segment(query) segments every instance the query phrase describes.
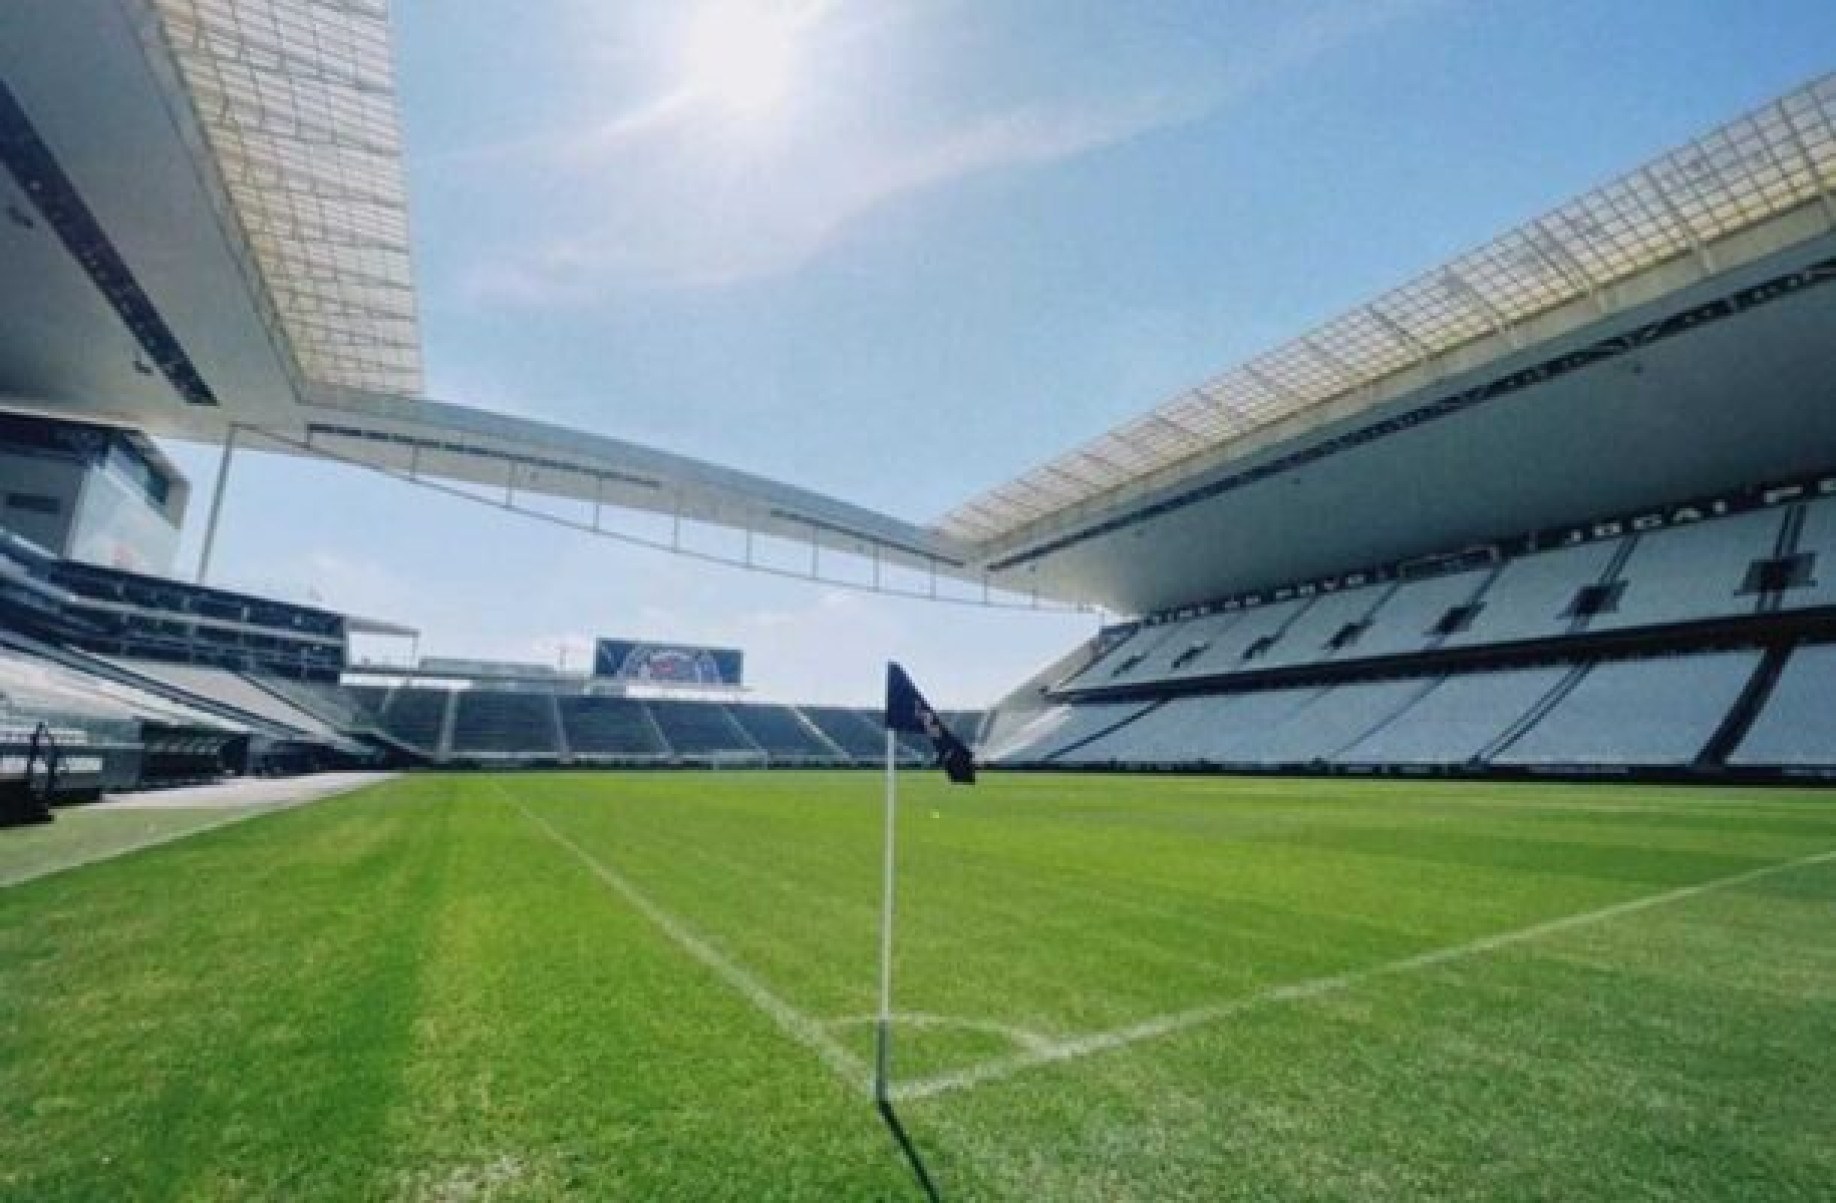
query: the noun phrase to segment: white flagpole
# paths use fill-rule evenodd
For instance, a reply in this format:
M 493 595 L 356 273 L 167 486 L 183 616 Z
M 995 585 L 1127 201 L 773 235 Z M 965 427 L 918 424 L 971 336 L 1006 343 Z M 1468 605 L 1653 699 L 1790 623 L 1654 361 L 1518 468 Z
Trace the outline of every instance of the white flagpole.
M 890 1047 L 892 1012 L 892 949 L 894 906 L 896 803 L 895 733 L 889 725 L 885 733 L 885 784 L 883 893 L 880 938 L 880 974 L 874 1074 L 874 1098 L 877 1103 L 888 1102 L 890 1083 Z

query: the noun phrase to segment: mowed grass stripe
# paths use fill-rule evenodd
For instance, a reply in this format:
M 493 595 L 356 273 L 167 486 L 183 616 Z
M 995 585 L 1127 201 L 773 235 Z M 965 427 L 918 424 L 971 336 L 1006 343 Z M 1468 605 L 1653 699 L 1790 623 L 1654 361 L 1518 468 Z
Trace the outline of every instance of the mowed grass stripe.
M 906 1104 L 906 1118 L 952 1200 L 1821 1198 L 1836 1172 L 1826 1134 L 1836 1127 L 1836 867 L 1814 863 L 1400 973 L 1370 969 L 1836 849 L 1836 796 L 1805 791 L 993 775 L 972 791 L 910 773 L 902 781 L 902 859 L 897 1074 L 908 1083 L 1315 979 L 1366 973 L 1352 985 Z M 911 1197 L 911 1185 L 857 1091 L 631 901 L 634 894 L 858 1058 L 868 1051 L 878 893 L 879 781 L 868 774 L 770 773 L 432 775 L 0 892 L 0 1199 L 862 1199 Z
M 866 1091 L 870 1084 L 866 1064 L 830 1037 L 821 1023 L 787 1003 L 762 982 L 653 901 L 605 863 L 589 853 L 547 821 L 504 793 L 505 799 L 522 815 L 677 945 L 777 1025 L 787 1036 L 810 1049 L 822 1062 L 844 1080 Z
M 749 1200 L 904 1197 L 906 1179 L 863 1099 L 631 904 L 521 813 L 514 801 L 529 778 L 463 779 L 463 794 L 450 805 L 464 816 L 449 843 L 449 885 L 428 962 L 406 1092 L 390 1118 L 392 1158 L 379 1179 L 388 1197 L 417 1200 L 512 1199 Z
M 444 833 L 453 816 L 441 806 L 363 806 L 336 801 L 237 825 L 0 892 L 0 1196 L 18 1199 L 335 1197 L 360 1191 L 386 1150 L 383 1122 L 400 1089 L 442 871 Z
M 1413 973 L 1612 920 L 1710 893 L 1739 887 L 1779 874 L 1836 862 L 1833 850 L 1601 908 L 1343 973 L 1291 983 L 1205 1007 L 1162 1015 L 1114 1031 L 1091 1033 L 948 1074 L 899 1085 L 896 1094 L 901 1099 L 928 1098 L 1007 1077 L 1024 1070 L 1099 1054 L 1170 1036 L 1237 1015 L 1257 1007 L 1310 1000 L 1358 986 L 1374 979 Z

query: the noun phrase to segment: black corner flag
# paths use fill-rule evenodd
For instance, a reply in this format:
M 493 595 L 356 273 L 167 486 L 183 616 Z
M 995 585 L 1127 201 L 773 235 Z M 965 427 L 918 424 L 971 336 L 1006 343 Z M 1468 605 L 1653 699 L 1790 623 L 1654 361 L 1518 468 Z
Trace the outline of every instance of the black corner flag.
M 886 685 L 885 722 L 889 730 L 926 736 L 931 742 L 937 766 L 943 769 L 951 782 L 957 784 L 973 784 L 975 780 L 974 760 L 969 748 L 942 722 L 934 708 L 925 700 L 901 666 L 889 662 Z

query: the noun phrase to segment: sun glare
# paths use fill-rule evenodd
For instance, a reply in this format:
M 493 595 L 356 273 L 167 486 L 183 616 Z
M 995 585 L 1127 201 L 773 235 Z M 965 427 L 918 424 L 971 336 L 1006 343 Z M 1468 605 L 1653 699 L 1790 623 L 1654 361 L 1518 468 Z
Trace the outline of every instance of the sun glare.
M 780 0 L 716 0 L 698 13 L 689 27 L 686 51 L 686 86 L 690 94 L 740 115 L 757 116 L 777 108 L 791 89 L 797 64 L 800 27 L 805 23 L 801 6 Z

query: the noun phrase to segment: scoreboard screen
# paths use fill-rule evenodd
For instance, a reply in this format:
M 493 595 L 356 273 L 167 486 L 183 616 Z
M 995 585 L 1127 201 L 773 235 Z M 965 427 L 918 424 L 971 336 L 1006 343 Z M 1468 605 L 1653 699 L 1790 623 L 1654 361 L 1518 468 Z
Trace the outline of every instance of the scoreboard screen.
M 594 674 L 598 677 L 635 683 L 696 686 L 738 686 L 742 684 L 743 654 L 740 650 L 615 639 L 599 639 L 596 645 Z

